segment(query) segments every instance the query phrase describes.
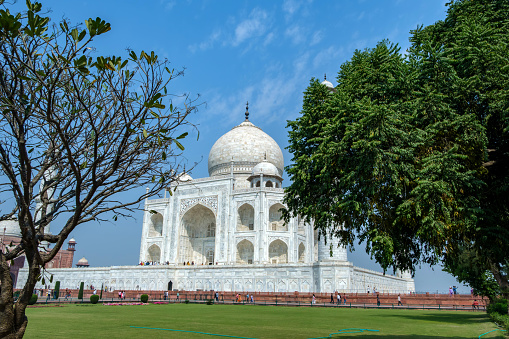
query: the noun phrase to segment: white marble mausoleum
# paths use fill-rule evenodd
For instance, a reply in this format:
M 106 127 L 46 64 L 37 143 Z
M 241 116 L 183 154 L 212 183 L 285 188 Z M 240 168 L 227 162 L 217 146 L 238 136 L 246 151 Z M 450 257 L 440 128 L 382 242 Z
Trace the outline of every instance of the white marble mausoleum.
M 277 143 L 260 128 L 251 123 L 246 112 L 246 120 L 218 139 L 211 149 L 208 160 L 209 177 L 194 179 L 186 174 L 181 175 L 178 185 L 171 187 L 172 194 L 160 199 L 146 200 L 143 222 L 139 260 L 144 265 L 51 269 L 55 281 L 60 280 L 60 289 L 75 288 L 82 281 L 87 285 L 99 286 L 103 284 L 110 289 L 131 290 L 166 290 L 170 285 L 173 289 L 186 290 L 205 290 L 275 292 L 364 292 L 375 289 L 381 292 L 407 293 L 416 289 L 410 274 L 385 275 L 381 273 L 356 267 L 348 261 L 346 249 L 318 238 L 313 226 L 296 217 L 286 225 L 281 218 L 284 194 L 282 179 L 284 168 L 283 154 Z M 22 286 L 26 278 L 26 269 L 21 269 L 17 288 Z

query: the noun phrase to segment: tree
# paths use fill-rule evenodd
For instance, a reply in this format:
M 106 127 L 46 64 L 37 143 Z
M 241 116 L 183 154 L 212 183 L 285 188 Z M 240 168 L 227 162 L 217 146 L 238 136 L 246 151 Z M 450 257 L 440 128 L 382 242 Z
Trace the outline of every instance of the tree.
M 449 2 L 447 18 L 432 25 L 411 31 L 411 45 L 405 57 L 387 40 L 373 48 L 355 52 L 351 60 L 342 65 L 337 77 L 338 83 L 333 92 L 321 97 L 315 95 L 326 88 L 313 80 L 305 93 L 302 116 L 288 123 L 290 141 L 289 150 L 293 155 L 293 164 L 286 168 L 293 182 L 287 189 L 287 216 L 300 214 L 313 221 L 320 232 L 339 236 L 343 245 L 352 245 L 355 238 L 367 241 L 367 251 L 385 268 L 412 270 L 421 262 L 432 264 L 442 261 L 455 273 L 454 264 L 460 264 L 462 249 L 471 247 L 478 256 L 478 271 L 490 270 L 500 287 L 507 286 L 507 261 L 509 230 L 507 225 L 508 207 L 508 118 L 509 61 L 508 54 L 509 4 L 505 1 L 474 0 Z
M 117 56 L 93 56 L 92 41 L 110 30 L 110 25 L 99 18 L 86 20 L 85 27 L 72 27 L 65 19 L 52 27 L 49 17 L 43 16 L 41 4 L 27 1 L 27 10 L 22 13 L 11 13 L 8 8 L 0 9 L 0 105 L 2 117 L 0 123 L 0 157 L 2 194 L 14 197 L 14 207 L 0 216 L 0 220 L 17 220 L 21 234 L 21 242 L 0 253 L 0 337 L 16 338 L 22 337 L 27 325 L 25 310 L 37 280 L 45 278 L 44 267 L 56 254 L 70 233 L 81 224 L 129 216 L 145 198 L 153 196 L 178 178 L 187 169 L 179 156 L 184 148 L 180 142 L 193 127 L 187 118 L 196 108 L 195 101 L 186 96 L 179 99 L 184 103 L 182 108 L 174 107 L 168 89 L 170 81 L 184 73 L 167 68 L 168 62 L 151 53 L 130 51 L 127 60 Z M 9 264 L 14 258 L 24 255 L 28 264 L 28 279 L 17 301 L 13 301 L 12 279 L 9 273 Z M 130 196 L 127 201 L 119 201 L 116 194 L 149 185 L 149 189 L 140 196 Z M 61 230 L 52 234 L 47 232 L 50 222 L 56 221 L 63 225 Z

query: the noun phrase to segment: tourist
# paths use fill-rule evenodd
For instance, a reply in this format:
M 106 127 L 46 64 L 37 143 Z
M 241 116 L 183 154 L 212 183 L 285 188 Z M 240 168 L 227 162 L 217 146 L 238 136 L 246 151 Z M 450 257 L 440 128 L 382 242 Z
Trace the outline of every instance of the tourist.
M 346 298 L 346 294 L 344 294 L 343 297 L 344 304 L 345 306 L 347 302 Z
M 122 293 L 120 290 L 118 293 L 118 297 L 121 301 L 122 297 Z
M 398 306 L 403 306 L 402 302 L 401 301 L 401 297 L 399 293 L 398 296 Z
M 97 289 L 94 289 L 93 294 L 93 295 L 97 295 Z
M 453 291 L 452 287 L 449 287 L 449 295 L 452 296 L 453 295 Z
M 334 297 L 332 293 L 331 292 L 330 299 L 330 303 L 333 304 L 334 304 Z
M 177 292 L 176 296 L 176 300 L 179 300 L 179 292 Z
M 457 293 L 457 287 L 455 286 L 453 286 L 453 294 L 456 295 Z
M 378 293 L 376 294 L 377 302 L 377 306 L 380 306 L 380 298 Z
M 341 294 L 339 293 L 337 293 L 337 305 L 340 305 L 341 303 Z
M 473 304 L 472 305 L 473 309 L 479 309 L 479 304 L 477 300 L 474 300 Z
M 164 294 L 164 300 L 167 300 L 168 296 L 168 291 L 165 291 Z
M 254 299 L 253 294 L 251 294 L 250 299 L 251 303 L 254 303 Z
M 215 293 L 215 297 L 217 303 L 219 295 L 217 291 Z
M 47 291 L 47 297 L 46 301 L 49 301 L 50 299 L 51 293 L 49 289 Z
M 250 297 L 248 292 L 246 295 L 246 302 L 249 302 L 250 298 L 248 297 Z
M 314 293 L 312 296 L 312 304 L 315 304 L 316 302 L 316 298 Z

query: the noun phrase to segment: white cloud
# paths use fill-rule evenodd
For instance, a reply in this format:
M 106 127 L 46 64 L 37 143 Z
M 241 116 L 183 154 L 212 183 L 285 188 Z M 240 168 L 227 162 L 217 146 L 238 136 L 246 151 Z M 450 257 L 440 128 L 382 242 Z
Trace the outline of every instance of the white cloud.
M 219 30 L 214 30 L 206 40 L 198 44 L 194 44 L 189 46 L 189 50 L 193 53 L 194 53 L 198 50 L 204 51 L 209 49 L 213 47 L 215 43 L 219 40 L 222 34 L 223 33 Z
M 286 29 L 285 34 L 285 35 L 291 39 L 294 44 L 298 44 L 303 43 L 306 39 L 306 35 L 302 28 L 298 25 L 294 25 Z
M 164 10 L 169 11 L 176 5 L 176 0 L 161 0 L 160 4 L 161 3 L 164 7 Z
M 290 17 L 298 10 L 301 5 L 301 3 L 300 1 L 292 0 L 285 0 L 282 7 L 283 11 Z
M 249 16 L 249 18 L 239 23 L 235 29 L 235 35 L 232 44 L 233 46 L 237 46 L 246 40 L 253 37 L 258 37 L 264 35 L 268 27 L 268 15 L 265 11 L 258 9 L 253 9 Z
M 316 31 L 313 35 L 311 39 L 310 45 L 312 46 L 317 44 L 322 40 L 323 36 L 323 35 L 322 31 Z
M 334 60 L 338 60 L 340 57 L 344 52 L 343 48 L 342 47 L 338 47 L 330 46 L 330 47 L 321 51 L 315 56 L 313 60 L 313 64 L 314 68 L 322 68 L 329 63 Z

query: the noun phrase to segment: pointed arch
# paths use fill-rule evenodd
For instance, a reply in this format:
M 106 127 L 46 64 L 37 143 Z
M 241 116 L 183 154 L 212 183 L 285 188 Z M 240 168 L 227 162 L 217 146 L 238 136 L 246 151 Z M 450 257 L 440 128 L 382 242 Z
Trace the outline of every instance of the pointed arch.
M 254 210 L 253 206 L 247 203 L 246 203 L 239 207 L 237 215 L 237 231 L 250 231 L 254 230 Z
M 188 210 L 182 217 L 180 225 L 179 244 L 179 262 L 193 262 L 198 265 L 205 264 L 209 264 L 213 262 L 214 258 L 216 227 L 216 218 L 214 212 L 209 208 L 201 204 L 197 204 Z
M 160 213 L 155 213 L 151 215 L 149 225 L 149 237 L 153 237 L 160 236 L 162 235 L 163 223 L 163 215 Z
M 281 209 L 285 208 L 281 203 L 277 203 L 272 205 L 269 209 L 269 226 L 270 230 L 275 231 L 286 231 L 287 227 L 282 218 L 282 214 Z
M 302 242 L 299 244 L 298 251 L 298 262 L 300 263 L 304 263 L 305 261 L 305 246 Z
M 254 251 L 254 247 L 252 243 L 248 240 L 244 239 L 237 244 L 237 251 L 236 262 L 240 264 L 251 264 L 253 263 Z
M 155 244 L 153 244 L 148 248 L 147 253 L 146 259 L 147 261 L 160 262 L 161 251 L 159 246 Z
M 273 264 L 287 263 L 288 261 L 288 248 L 287 244 L 283 241 L 279 239 L 277 239 L 272 242 L 269 246 L 269 262 Z

